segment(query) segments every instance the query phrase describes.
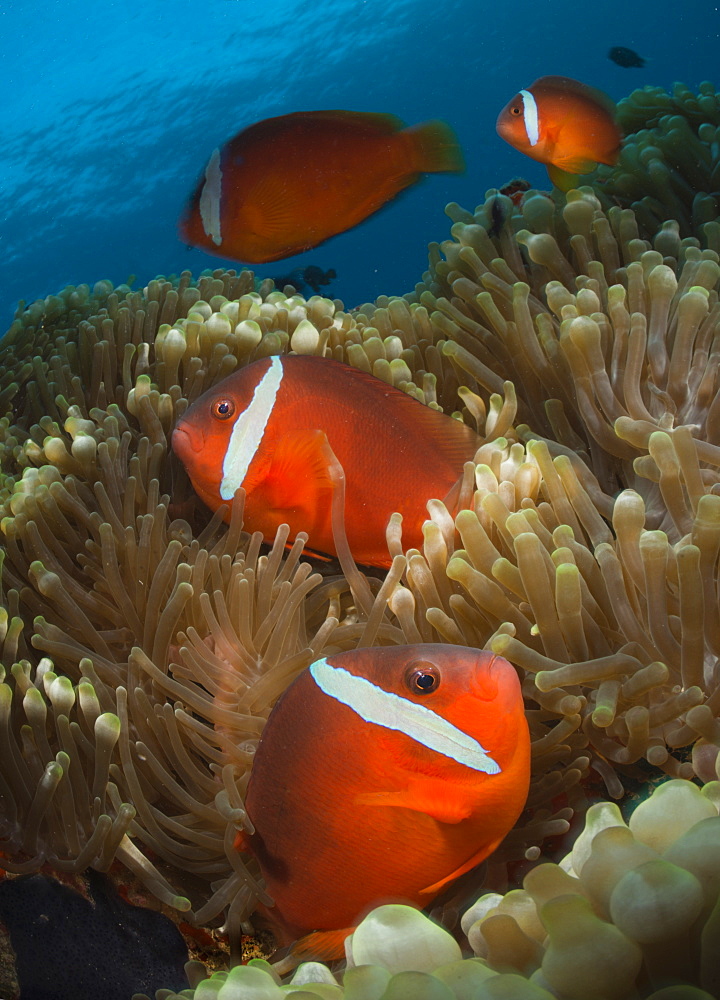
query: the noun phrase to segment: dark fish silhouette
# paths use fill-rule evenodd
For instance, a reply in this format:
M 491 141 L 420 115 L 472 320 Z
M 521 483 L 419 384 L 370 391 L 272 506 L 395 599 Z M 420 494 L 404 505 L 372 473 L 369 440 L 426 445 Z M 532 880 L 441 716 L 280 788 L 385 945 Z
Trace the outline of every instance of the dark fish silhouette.
M 316 265 L 309 265 L 305 268 L 299 267 L 284 275 L 271 276 L 276 288 L 282 290 L 284 286 L 291 285 L 302 294 L 308 288 L 318 295 L 322 286 L 328 285 L 338 276 L 334 269 L 323 271 Z
M 608 54 L 608 58 L 620 66 L 627 68 L 641 68 L 645 66 L 647 60 L 630 48 L 619 46 L 609 48 Z

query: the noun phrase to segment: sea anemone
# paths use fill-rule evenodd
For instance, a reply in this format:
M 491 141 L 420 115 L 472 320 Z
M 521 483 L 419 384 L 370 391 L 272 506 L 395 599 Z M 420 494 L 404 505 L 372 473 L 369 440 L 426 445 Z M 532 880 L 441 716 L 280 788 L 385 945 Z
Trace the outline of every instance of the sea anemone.
M 714 777 L 720 738 L 718 579 L 720 524 L 718 415 L 719 255 L 677 235 L 644 241 L 631 209 L 603 209 L 591 188 L 571 192 L 561 208 L 540 192 L 526 194 L 519 214 L 494 190 L 473 214 L 451 205 L 452 239 L 432 248 L 429 270 L 413 293 L 344 311 L 341 303 L 227 272 L 152 281 L 142 292 L 102 283 L 65 290 L 20 312 L 6 338 L 0 372 L 3 568 L 0 788 L 7 805 L 0 833 L 3 864 L 9 871 L 105 869 L 118 859 L 155 895 L 200 923 L 224 920 L 236 954 L 241 926 L 264 895 L 255 864 L 233 850 L 235 831 L 248 823 L 242 802 L 255 746 L 275 699 L 312 658 L 360 646 L 439 641 L 491 648 L 514 662 L 522 676 L 533 742 L 533 777 L 527 812 L 495 856 L 489 881 L 505 889 L 510 861 L 538 858 L 544 838 L 567 831 L 573 812 L 588 806 L 581 780 L 594 767 L 613 798 L 649 770 L 679 779 Z M 387 527 L 392 566 L 384 577 L 366 577 L 350 562 L 317 570 L 302 556 L 303 535 L 288 549 L 282 527 L 269 549 L 243 531 L 241 495 L 228 525 L 203 509 L 167 446 L 176 419 L 200 394 L 242 364 L 285 351 L 326 355 L 359 367 L 474 426 L 483 441 L 474 462 L 466 465 L 458 511 L 430 499 L 422 549 L 405 551 L 398 516 Z
M 600 166 L 593 178 L 594 187 L 604 206 L 616 205 L 632 208 L 645 237 L 653 238 L 663 232 L 662 241 L 674 240 L 678 233 L 684 237 L 698 237 L 716 251 L 720 250 L 720 234 L 718 196 L 720 188 L 720 159 L 718 143 L 720 124 L 720 98 L 711 82 L 702 82 L 696 94 L 682 83 L 675 83 L 670 94 L 659 87 L 649 86 L 636 90 L 617 104 L 617 119 L 625 135 L 618 163 L 613 167 Z
M 99 283 L 94 289 L 71 289 L 23 312 L 8 335 L 2 386 L 12 410 L 3 421 L 3 662 L 12 666 L 3 674 L 2 787 L 7 804 L 2 831 L 3 866 L 18 874 L 49 865 L 59 870 L 106 869 L 118 859 L 160 900 L 205 923 L 225 913 L 230 936 L 237 945 L 240 925 L 263 895 L 252 861 L 246 866 L 232 846 L 237 827 L 248 824 L 242 804 L 255 746 L 273 702 L 296 675 L 316 657 L 360 645 L 414 642 L 418 632 L 412 590 L 400 583 L 408 562 L 399 552 L 386 580 L 366 579 L 351 565 L 347 575 L 320 575 L 302 558 L 303 536 L 286 552 L 287 530 L 282 528 L 269 551 L 261 552 L 261 537 L 242 533 L 242 504 L 235 504 L 229 526 L 200 507 L 166 444 L 177 414 L 235 366 L 280 349 L 327 351 L 369 366 L 432 403 L 435 380 L 426 371 L 416 384 L 408 373 L 418 368 L 416 354 L 395 333 L 383 340 L 325 299 L 288 297 L 266 285 L 254 293 L 252 276 L 217 273 L 192 286 L 186 274 L 176 283 L 155 281 L 141 294 Z M 406 340 L 428 323 L 425 312 L 397 299 L 386 312 L 407 326 Z M 553 818 L 548 810 L 534 814 L 531 839 L 567 829 L 567 807 Z M 453 385 L 454 369 L 437 350 L 438 373 Z M 570 768 L 560 785 L 576 785 L 580 770 Z
M 715 780 L 700 788 L 688 780 L 671 780 L 662 785 L 624 821 L 617 806 L 602 802 L 589 808 L 584 827 L 572 850 L 558 863 L 540 863 L 525 876 L 523 888 L 483 896 L 463 915 L 462 926 L 475 957 L 463 958 L 460 946 L 448 931 L 423 914 L 403 905 L 383 905 L 369 913 L 346 942 L 348 969 L 337 977 L 321 963 L 304 963 L 285 986 L 268 963 L 258 962 L 212 975 L 181 995 L 170 994 L 166 1000 L 180 996 L 203 1000 L 226 1000 L 249 995 L 275 1000 L 294 993 L 308 1000 L 553 1000 L 557 997 L 582 1000 L 713 1000 L 720 986 L 718 947 L 720 907 L 720 784 Z

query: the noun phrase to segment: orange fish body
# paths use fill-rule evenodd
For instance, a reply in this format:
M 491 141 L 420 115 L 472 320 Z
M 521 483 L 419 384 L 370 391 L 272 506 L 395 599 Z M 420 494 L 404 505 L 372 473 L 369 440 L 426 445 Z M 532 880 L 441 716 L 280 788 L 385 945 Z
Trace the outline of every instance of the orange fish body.
M 309 548 L 336 556 L 331 514 L 334 484 L 329 467 L 334 453 L 346 476 L 344 522 L 349 547 L 356 561 L 369 565 L 389 566 L 385 531 L 392 512 L 403 514 L 403 540 L 406 548 L 422 545 L 422 522 L 427 519 L 427 500 L 447 498 L 460 479 L 465 461 L 471 460 L 481 441 L 469 427 L 422 404 L 405 393 L 364 372 L 326 358 L 292 355 L 260 360 L 235 373 L 201 396 L 179 421 L 173 435 L 173 447 L 185 465 L 196 492 L 214 510 L 224 503 L 230 505 L 238 487 L 246 491 L 245 524 L 248 531 L 260 530 L 269 542 L 281 523 L 288 523 L 293 539 L 299 531 L 307 531 Z
M 361 222 L 426 172 L 463 170 L 462 155 L 452 130 L 439 120 L 407 128 L 395 116 L 337 110 L 297 113 L 264 120 L 247 128 L 215 150 L 179 225 L 184 240 L 213 254 L 250 263 L 267 262 L 300 253 Z
M 526 90 L 520 91 L 499 114 L 496 126 L 500 136 L 526 155 L 545 164 L 552 182 L 565 190 L 572 185 L 572 179 L 566 176 L 588 173 L 599 163 L 613 165 L 618 158 L 622 134 L 614 119 L 614 103 L 602 92 L 566 77 L 550 76 L 538 79 Z
M 256 753 L 246 799 L 247 812 L 256 829 L 254 835 L 239 834 L 237 844 L 256 855 L 274 906 L 264 910 L 283 945 L 312 933 L 295 951 L 336 958 L 344 937 L 372 907 L 391 900 L 425 907 L 454 879 L 477 865 L 497 847 L 519 817 L 527 797 L 530 763 L 529 735 L 517 673 L 507 661 L 487 651 L 456 646 L 433 644 L 365 649 L 334 655 L 313 664 L 285 692 L 270 715 Z

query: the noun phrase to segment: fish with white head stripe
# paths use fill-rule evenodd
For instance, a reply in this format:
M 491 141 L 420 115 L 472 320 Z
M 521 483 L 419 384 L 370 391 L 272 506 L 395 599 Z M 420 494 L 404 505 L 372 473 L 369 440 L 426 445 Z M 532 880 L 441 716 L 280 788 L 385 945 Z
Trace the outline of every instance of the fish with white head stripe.
M 524 806 L 529 784 L 529 737 L 518 676 L 509 662 L 487 651 L 459 646 L 429 644 L 355 650 L 319 659 L 297 678 L 277 703 L 268 720 L 257 751 L 245 804 L 255 833 L 240 833 L 235 845 L 256 855 L 274 906 L 260 908 L 282 945 L 296 942 L 292 951 L 299 957 L 333 958 L 342 954 L 343 939 L 371 907 L 390 900 L 425 907 L 448 885 L 487 857 L 510 830 Z

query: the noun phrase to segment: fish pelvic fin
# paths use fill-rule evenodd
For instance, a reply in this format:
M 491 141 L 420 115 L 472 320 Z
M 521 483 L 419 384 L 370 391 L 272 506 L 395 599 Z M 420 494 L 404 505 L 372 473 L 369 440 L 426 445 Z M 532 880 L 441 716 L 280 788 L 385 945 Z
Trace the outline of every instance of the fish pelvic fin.
M 462 150 L 452 129 L 442 120 L 431 120 L 405 129 L 403 133 L 412 143 L 415 154 L 411 162 L 416 172 L 465 172 L 465 163 Z
M 552 164 L 547 164 L 547 171 L 551 182 L 555 187 L 564 192 L 577 188 L 580 184 L 580 179 L 579 175 L 580 171 L 576 172 L 570 172 L 562 169 Z M 590 163 L 586 172 L 590 172 L 594 167 L 596 163 Z
M 337 930 L 327 931 L 316 931 L 302 937 L 291 946 L 290 953 L 291 958 L 298 963 L 308 961 L 333 961 L 345 957 L 345 940 L 356 928 L 351 926 Z
M 436 896 L 445 888 L 456 880 L 462 875 L 474 868 L 487 858 L 495 849 L 498 845 L 499 839 L 488 845 L 484 846 L 450 874 L 437 882 L 421 890 L 421 895 L 432 897 Z

